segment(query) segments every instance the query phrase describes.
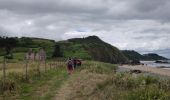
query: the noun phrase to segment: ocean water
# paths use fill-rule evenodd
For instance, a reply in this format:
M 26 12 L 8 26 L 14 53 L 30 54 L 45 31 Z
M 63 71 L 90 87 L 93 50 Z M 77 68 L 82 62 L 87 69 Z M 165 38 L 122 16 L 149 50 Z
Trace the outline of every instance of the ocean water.
M 139 61 L 142 63 L 147 66 L 152 67 L 158 67 L 158 68 L 162 67 L 163 69 L 163 67 L 167 69 L 167 68 L 170 69 L 170 60 L 168 61 L 169 63 L 155 63 L 155 61 Z

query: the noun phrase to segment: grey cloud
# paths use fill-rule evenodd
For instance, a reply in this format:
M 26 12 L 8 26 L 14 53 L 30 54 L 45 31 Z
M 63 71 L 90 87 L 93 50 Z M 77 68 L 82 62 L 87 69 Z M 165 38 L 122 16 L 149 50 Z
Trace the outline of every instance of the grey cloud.
M 107 6 L 105 6 L 101 3 L 104 1 L 102 1 L 98 3 L 97 0 L 91 1 L 88 0 L 83 2 L 83 4 L 81 0 L 56 0 L 58 1 L 54 0 L 35 0 L 37 1 L 33 0 L 3 0 L 5 1 L 1 1 L 0 5 L 0 9 L 8 10 L 12 12 L 20 13 L 25 14 L 36 14 L 53 13 L 57 13 L 59 12 L 64 13 L 62 12 L 69 13 L 98 13 L 103 12 L 107 10 Z M 94 4 L 95 2 L 95 6 Z
M 150 1 L 140 0 L 135 0 L 134 3 L 136 1 L 135 6 L 134 4 L 135 8 L 139 11 L 146 12 L 151 12 L 155 11 L 159 9 L 161 9 L 165 6 L 168 1 L 169 0 L 148 0 Z
M 168 10 L 170 7 L 170 2 L 167 0 L 151 0 L 147 1 L 143 0 L 97 0 L 87 0 L 82 2 L 82 0 L 55 0 L 3 0 L 1 1 L 0 2 L 0 9 L 2 10 L 6 10 L 15 13 L 32 15 L 47 14 L 52 14 L 61 13 L 70 16 L 74 16 L 74 15 L 83 17 L 84 16 L 88 17 L 89 19 L 92 18 L 96 20 L 103 19 L 101 20 L 111 19 L 109 20 L 119 19 L 117 20 L 124 19 L 122 20 L 129 19 L 149 19 L 168 20 L 168 22 L 170 17 L 170 13 Z
M 97 35 L 105 41 L 110 43 L 116 46 L 121 49 L 149 50 L 168 49 L 170 48 L 169 44 L 170 42 L 170 12 L 167 10 L 170 9 L 170 0 L 108 0 L 55 0 L 0 0 L 0 35 L 4 35 L 4 31 L 10 36 L 22 36 L 39 37 L 53 39 L 58 40 L 70 38 L 75 37 L 87 36 L 92 35 Z M 76 32 L 77 29 L 82 29 L 84 28 L 91 31 L 85 32 Z

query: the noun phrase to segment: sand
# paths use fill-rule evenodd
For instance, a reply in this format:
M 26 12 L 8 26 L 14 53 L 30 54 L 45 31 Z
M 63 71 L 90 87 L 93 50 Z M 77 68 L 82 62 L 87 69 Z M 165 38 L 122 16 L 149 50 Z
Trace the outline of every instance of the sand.
M 139 65 L 132 66 L 126 65 L 122 65 L 124 66 L 120 66 L 120 67 L 129 69 L 134 70 L 139 70 L 152 73 L 157 74 L 163 75 L 166 76 L 170 76 L 170 69 L 168 69 L 156 68 L 147 66 Z

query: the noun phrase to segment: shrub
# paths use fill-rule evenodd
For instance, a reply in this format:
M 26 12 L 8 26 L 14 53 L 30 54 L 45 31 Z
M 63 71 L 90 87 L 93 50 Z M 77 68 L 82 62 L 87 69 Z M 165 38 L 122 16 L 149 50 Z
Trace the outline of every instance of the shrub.
M 165 92 L 166 91 L 161 90 L 155 85 L 150 85 L 148 86 L 144 87 L 146 88 L 137 88 L 132 91 L 133 92 L 128 93 L 127 97 L 124 98 L 127 100 L 169 100 L 170 99 L 170 95 L 169 97 Z

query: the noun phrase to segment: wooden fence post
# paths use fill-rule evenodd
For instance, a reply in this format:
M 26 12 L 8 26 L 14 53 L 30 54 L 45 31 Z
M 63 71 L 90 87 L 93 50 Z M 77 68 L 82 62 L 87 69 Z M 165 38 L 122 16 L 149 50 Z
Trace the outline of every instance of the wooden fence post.
M 42 62 L 38 61 L 37 70 L 39 77 L 40 75 L 40 63 Z
M 47 71 L 46 64 L 46 60 L 44 60 L 45 68 L 45 73 Z
M 6 57 L 4 56 L 3 69 L 3 82 L 5 85 L 6 77 Z
M 25 77 L 27 81 L 28 78 L 28 60 L 26 59 L 25 72 Z
M 50 66 L 50 71 L 51 69 L 51 64 L 49 63 L 48 65 Z

